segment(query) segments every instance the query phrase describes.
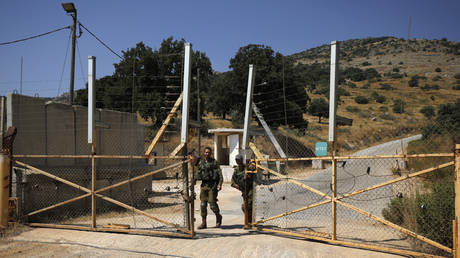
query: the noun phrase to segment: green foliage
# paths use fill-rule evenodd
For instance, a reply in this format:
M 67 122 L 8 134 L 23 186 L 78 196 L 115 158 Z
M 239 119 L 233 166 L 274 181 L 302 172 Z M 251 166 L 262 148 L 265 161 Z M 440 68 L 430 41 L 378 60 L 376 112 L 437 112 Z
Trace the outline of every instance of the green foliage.
M 431 85 L 427 84 L 422 87 L 421 88 L 421 89 L 426 91 L 431 90 L 439 90 L 440 88 L 440 86 L 435 84 L 436 85 Z
M 370 62 L 366 61 L 362 63 L 362 66 L 368 66 L 372 65 Z
M 379 95 L 375 97 L 376 102 L 379 103 L 384 103 L 386 101 L 386 97 L 382 95 Z
M 391 70 L 395 73 L 399 73 L 400 72 L 399 68 L 396 67 Z
M 437 81 L 442 80 L 442 77 L 439 75 L 437 75 L 433 77 L 432 80 L 433 81 Z
M 433 107 L 431 106 L 425 106 L 420 110 L 420 114 L 421 112 L 427 119 L 431 120 L 431 118 L 435 116 L 435 111 Z
M 454 90 L 460 90 L 460 85 L 453 85 L 452 88 Z
M 320 99 L 313 99 L 309 105 L 307 109 L 307 112 L 312 115 L 318 117 L 318 122 L 321 123 L 321 118 L 324 117 L 328 117 L 329 113 L 329 106 L 328 102 L 324 99 L 322 98 L 318 98 Z
M 369 102 L 369 100 L 365 97 L 360 95 L 360 96 L 355 97 L 355 99 L 354 99 L 356 103 L 361 104 L 368 104 Z
M 361 85 L 361 89 L 369 89 L 370 88 L 370 84 L 368 82 L 366 85 L 365 83 L 362 87 Z
M 161 46 L 158 50 L 154 50 L 141 42 L 137 43 L 135 47 L 122 51 L 123 55 L 123 59 L 118 63 L 114 64 L 115 71 L 113 75 L 104 77 L 96 81 L 96 97 L 97 107 L 127 112 L 138 112 L 145 119 L 151 118 L 153 122 L 153 127 L 159 127 L 166 116 L 168 112 L 166 103 L 174 102 L 179 96 L 180 90 L 171 91 L 167 86 L 176 86 L 180 87 L 182 84 L 183 51 L 185 39 L 175 40 L 171 37 L 162 41 Z M 205 93 L 209 84 L 207 78 L 212 72 L 211 63 L 204 53 L 195 50 L 192 54 L 192 76 L 196 74 L 197 68 L 200 68 L 201 73 L 200 88 Z M 86 89 L 77 91 L 76 103 L 82 105 L 87 105 L 87 94 Z M 196 116 L 196 106 L 191 106 L 192 116 Z M 196 92 L 191 92 L 192 101 L 196 99 Z
M 308 122 L 303 119 L 303 115 L 306 111 L 307 104 L 310 100 L 303 86 L 305 82 L 301 80 L 303 76 L 295 72 L 293 59 L 285 57 L 278 52 L 275 53 L 269 46 L 251 44 L 240 48 L 230 62 L 229 80 L 225 83 L 227 92 L 226 97 L 231 99 L 230 108 L 243 113 L 245 105 L 248 75 L 248 68 L 250 64 L 255 65 L 257 73 L 254 90 L 254 101 L 263 115 L 267 123 L 272 126 L 287 125 L 301 128 L 305 128 Z M 290 114 L 285 120 L 284 116 L 285 114 Z M 231 92 L 227 91 L 231 88 Z
M 408 81 L 408 85 L 411 87 L 418 87 L 418 79 L 414 78 L 412 78 Z
M 359 68 L 351 67 L 349 67 L 342 71 L 341 74 L 345 79 L 349 79 L 353 81 L 361 81 L 370 79 L 375 78 L 379 78 L 381 77 L 379 73 L 373 68 L 368 68 L 364 70 L 362 70 Z
M 435 67 L 435 72 L 441 72 L 441 70 L 438 66 L 436 69 Z
M 380 87 L 381 90 L 393 90 L 394 88 L 389 84 L 381 84 Z
M 394 113 L 396 113 L 401 114 L 405 112 L 405 110 L 406 102 L 401 99 L 396 99 L 393 104 L 392 109 Z
M 346 85 L 351 88 L 356 88 L 357 87 L 356 84 L 350 81 L 349 82 L 348 81 Z
M 438 108 L 436 118 L 434 122 L 422 128 L 422 138 L 425 139 L 431 138 L 434 134 L 442 134 L 440 135 L 448 134 L 454 137 L 459 137 L 460 134 L 458 129 L 460 126 L 460 99 L 457 99 L 455 103 L 451 103 L 441 104 Z
M 432 192 L 417 194 L 415 198 L 402 196 L 392 199 L 388 207 L 382 210 L 383 217 L 391 222 L 408 228 L 430 239 L 447 246 L 452 247 L 452 221 L 455 217 L 455 212 L 454 201 L 455 197 L 453 181 L 447 178 L 434 183 L 432 187 Z
M 353 113 L 357 113 L 361 111 L 359 107 L 351 106 L 347 106 L 345 109 L 345 111 Z
M 454 76 L 455 79 L 460 79 L 460 73 L 456 73 Z

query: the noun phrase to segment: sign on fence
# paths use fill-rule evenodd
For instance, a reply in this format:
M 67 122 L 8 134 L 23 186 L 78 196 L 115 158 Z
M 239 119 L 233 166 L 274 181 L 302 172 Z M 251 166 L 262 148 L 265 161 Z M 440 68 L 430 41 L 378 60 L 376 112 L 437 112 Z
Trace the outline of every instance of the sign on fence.
M 318 156 L 327 156 L 327 142 L 316 142 L 315 145 L 315 155 Z

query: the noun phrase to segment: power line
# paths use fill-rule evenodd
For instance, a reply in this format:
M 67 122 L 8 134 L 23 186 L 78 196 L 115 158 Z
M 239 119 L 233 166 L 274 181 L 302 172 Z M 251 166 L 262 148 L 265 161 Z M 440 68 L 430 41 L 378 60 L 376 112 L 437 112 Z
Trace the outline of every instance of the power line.
M 51 31 L 41 34 L 29 37 L 22 39 L 12 41 L 8 42 L 0 43 L 0 45 L 6 45 L 20 42 L 36 38 L 50 34 L 64 29 L 70 29 L 71 27 L 72 26 L 68 26 L 64 27 Z
M 89 33 L 104 46 L 110 51 L 121 59 L 123 59 L 122 57 L 113 50 L 101 40 L 94 34 L 90 31 L 80 22 L 79 21 L 79 25 L 82 27 Z

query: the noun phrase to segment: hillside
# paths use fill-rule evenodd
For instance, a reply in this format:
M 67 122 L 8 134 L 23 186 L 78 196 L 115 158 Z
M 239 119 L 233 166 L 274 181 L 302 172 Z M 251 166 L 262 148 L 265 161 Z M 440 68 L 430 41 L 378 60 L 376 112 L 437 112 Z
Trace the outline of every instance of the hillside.
M 339 64 L 341 71 L 341 75 L 339 83 L 339 98 L 338 115 L 353 119 L 353 126 L 338 126 L 338 147 L 345 152 L 352 152 L 359 149 L 397 138 L 420 133 L 422 128 L 431 120 L 420 112 L 421 108 L 432 107 L 436 111 L 440 104 L 452 103 L 460 98 L 460 43 L 443 40 L 431 40 L 421 39 L 407 40 L 390 37 L 352 39 L 340 43 L 340 57 Z M 297 65 L 297 73 L 311 100 L 322 98 L 328 102 L 330 45 L 323 45 L 290 56 Z M 304 119 L 308 121 L 308 127 L 305 133 L 293 128 L 279 127 L 280 132 L 291 137 L 313 150 L 315 142 L 327 140 L 327 131 L 328 125 L 327 118 L 323 118 L 320 124 L 318 118 L 309 114 L 304 114 Z

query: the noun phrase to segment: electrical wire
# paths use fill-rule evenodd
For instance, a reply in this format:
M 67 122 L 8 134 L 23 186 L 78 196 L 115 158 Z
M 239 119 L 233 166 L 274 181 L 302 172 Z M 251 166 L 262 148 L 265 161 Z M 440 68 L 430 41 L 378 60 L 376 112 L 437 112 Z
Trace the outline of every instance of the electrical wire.
M 59 96 L 62 83 L 63 76 L 65 68 L 65 66 L 68 54 L 72 32 L 69 35 L 67 46 L 66 52 L 63 65 L 61 72 L 61 74 L 58 87 L 56 98 L 57 97 Z
M 58 29 L 37 35 L 29 37 L 23 39 L 15 40 L 13 41 L 0 43 L 0 47 L 2 45 L 6 45 L 20 42 L 36 38 L 44 36 L 61 30 L 66 29 L 71 29 L 71 26 L 67 26 Z
M 113 50 L 106 44 L 94 34 L 90 31 L 80 22 L 77 22 L 80 24 L 78 25 L 82 27 L 97 40 L 105 47 L 114 54 L 121 59 L 123 59 L 123 57 L 122 57 Z

